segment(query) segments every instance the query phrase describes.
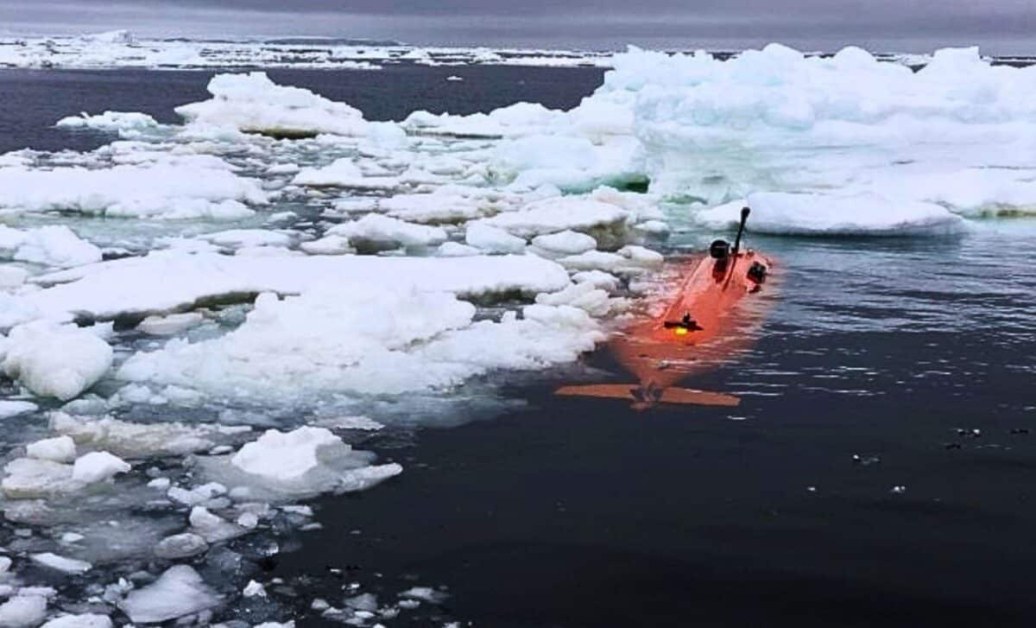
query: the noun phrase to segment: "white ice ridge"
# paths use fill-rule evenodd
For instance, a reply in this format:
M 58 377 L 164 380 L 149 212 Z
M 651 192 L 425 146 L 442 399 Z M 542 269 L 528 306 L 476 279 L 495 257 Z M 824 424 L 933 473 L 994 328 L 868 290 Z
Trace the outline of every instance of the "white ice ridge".
M 979 57 L 977 49 L 946 49 L 936 52 L 928 65 L 916 73 L 903 66 L 880 62 L 860 48 L 847 48 L 830 58 L 811 58 L 783 46 L 771 45 L 760 51 L 748 51 L 725 63 L 705 54 L 675 55 L 637 51 L 618 57 L 602 88 L 590 99 L 630 108 L 653 191 L 699 199 L 711 205 L 754 192 L 821 192 L 835 189 L 844 194 L 875 193 L 910 213 L 913 202 L 937 202 L 956 212 L 970 214 L 990 210 L 1031 210 L 1036 204 L 1035 172 L 1031 157 L 1036 143 L 1036 104 L 1030 96 L 1036 89 L 1036 69 L 993 66 Z
M 175 110 L 191 124 L 216 127 L 231 127 L 240 131 L 286 137 L 312 136 L 322 133 L 351 136 L 367 134 L 368 126 L 360 111 L 346 104 L 332 101 L 301 88 L 276 85 L 262 72 L 252 72 L 248 74 L 219 74 L 210 81 L 208 89 L 214 98 L 207 101 L 180 106 Z
M 615 69 L 606 73 L 603 86 L 570 112 L 548 111 L 541 107 L 516 105 L 487 114 L 456 116 L 415 113 L 400 124 L 411 133 L 504 138 L 490 152 L 486 178 L 491 183 L 525 191 L 547 183 L 568 191 L 585 191 L 604 182 L 621 185 L 650 183 L 651 192 L 673 201 L 698 204 L 705 209 L 755 193 L 835 194 L 842 196 L 874 195 L 886 201 L 871 205 L 873 216 L 852 228 L 875 234 L 898 233 L 918 215 L 918 203 L 936 204 L 965 217 L 997 214 L 1036 213 L 1036 100 L 1036 67 L 993 66 L 973 48 L 939 50 L 920 71 L 880 60 L 858 48 L 848 47 L 831 57 L 808 56 L 775 43 L 760 50 L 748 50 L 725 62 L 707 53 L 671 54 L 633 49 L 615 58 Z M 772 232 L 799 233 L 799 225 L 773 225 Z
M 737 201 L 699 212 L 695 217 L 711 228 L 735 228 L 740 221 L 741 208 L 747 204 L 752 209 L 751 230 L 758 233 L 804 235 L 873 235 L 908 236 L 955 233 L 964 228 L 964 219 L 933 203 L 917 202 L 892 203 L 887 198 L 867 193 L 852 195 L 820 194 L 758 193 L 749 195 L 744 201 Z
M 464 295 L 520 292 L 531 294 L 561 290 L 570 283 L 566 272 L 555 263 L 532 256 L 499 256 L 461 259 L 351 256 L 325 256 L 258 258 L 203 254 L 191 255 L 157 252 L 144 257 L 104 262 L 43 276 L 38 281 L 54 286 L 24 296 L 22 301 L 46 316 L 58 316 L 69 312 L 107 320 L 121 314 L 146 314 L 187 308 L 201 300 L 230 298 L 266 292 L 300 294 L 321 286 L 330 285 L 344 292 L 373 284 L 390 287 L 401 293 L 413 290 L 430 292 L 443 291 Z

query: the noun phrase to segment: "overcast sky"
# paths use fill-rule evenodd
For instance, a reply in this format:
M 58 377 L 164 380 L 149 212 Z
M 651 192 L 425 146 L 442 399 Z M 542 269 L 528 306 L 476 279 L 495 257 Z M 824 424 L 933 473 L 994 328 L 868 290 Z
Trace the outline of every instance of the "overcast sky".
M 777 41 L 808 50 L 834 50 L 851 43 L 879 51 L 920 52 L 947 45 L 980 45 L 984 52 L 996 54 L 1036 53 L 1036 0 L 279 0 L 0 0 L 0 32 L 19 34 L 71 34 L 125 28 L 143 36 L 228 37 L 311 36 L 393 39 L 416 44 L 522 46 L 574 48 L 617 48 L 630 44 L 662 48 L 742 48 Z

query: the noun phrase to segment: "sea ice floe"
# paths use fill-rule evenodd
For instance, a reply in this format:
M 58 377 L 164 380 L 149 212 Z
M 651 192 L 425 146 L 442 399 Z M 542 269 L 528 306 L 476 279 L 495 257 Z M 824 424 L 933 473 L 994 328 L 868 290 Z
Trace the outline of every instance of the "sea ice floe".
M 483 251 L 472 246 L 450 241 L 452 242 L 445 242 L 436 249 L 436 255 L 442 257 L 467 257 L 483 255 Z
M 146 114 L 135 112 L 120 112 L 106 111 L 99 115 L 90 115 L 84 112 L 79 116 L 74 116 L 63 118 L 56 123 L 57 127 L 73 129 L 86 129 L 117 133 L 120 137 L 130 139 L 138 139 L 154 133 L 161 127 L 154 118 Z
M 204 316 L 198 312 L 186 312 L 181 314 L 156 315 L 148 316 L 137 325 L 136 329 L 146 334 L 157 336 L 165 336 L 174 335 L 198 325 L 204 320 Z
M 279 137 L 306 137 L 324 133 L 349 136 L 365 135 L 369 127 L 360 111 L 345 104 L 328 100 L 306 89 L 276 85 L 262 72 L 252 72 L 248 74 L 219 74 L 210 81 L 208 89 L 213 98 L 207 101 L 180 106 L 175 110 L 191 124 L 196 126 L 229 127 L 248 133 L 258 133 Z
M 173 422 L 147 424 L 122 421 L 109 417 L 100 418 L 78 417 L 62 412 L 52 412 L 50 418 L 50 428 L 59 434 L 70 436 L 78 446 L 101 450 L 129 458 L 181 455 L 208 450 L 223 442 L 232 442 L 250 431 L 250 427 L 203 424 L 195 425 Z
M 55 267 L 70 267 L 102 261 L 102 253 L 99 248 L 81 239 L 68 227 L 64 225 L 47 226 L 23 231 L 0 225 L 0 257 L 36 264 Z
M 199 574 L 188 565 L 175 565 L 164 572 L 155 582 L 142 588 L 131 591 L 119 605 L 132 621 L 138 623 L 158 623 L 198 613 L 216 606 L 220 603 L 220 598 L 205 583 Z
M 201 254 L 194 255 L 153 253 L 147 257 L 116 260 L 39 277 L 36 281 L 53 286 L 25 296 L 17 302 L 18 306 L 36 308 L 39 314 L 54 317 L 70 312 L 106 320 L 124 314 L 147 314 L 187 309 L 204 300 L 226 299 L 270 291 L 288 295 L 299 294 L 329 284 L 345 291 L 360 290 L 373 283 L 393 286 L 396 290 L 448 291 L 463 295 L 522 292 L 528 294 L 560 290 L 569 283 L 567 275 L 557 264 L 531 256 L 496 256 L 479 258 L 475 264 L 469 259 L 351 256 L 316 256 L 273 258 L 240 258 L 236 256 Z M 422 233 L 414 241 L 436 240 L 440 235 Z M 411 228 L 418 226 L 404 223 L 400 230 L 412 236 Z M 367 235 L 382 236 L 386 234 L 373 229 Z
M 198 464 L 205 476 L 235 487 L 231 495 L 272 502 L 283 502 L 328 492 L 349 492 L 363 490 L 401 473 L 402 467 L 394 463 L 373 465 L 374 455 L 368 452 L 358 451 L 324 428 L 304 426 L 290 432 L 268 431 L 256 441 L 246 444 L 234 455 L 199 457 Z M 196 532 L 210 541 L 244 534 L 255 525 L 233 524 L 195 506 L 191 514 L 191 523 Z
M 189 513 L 190 532 L 203 538 L 207 543 L 216 543 L 247 535 L 248 529 L 228 521 L 213 513 L 203 506 L 194 506 Z
M 31 458 L 42 460 L 48 460 L 61 463 L 70 463 L 76 460 L 77 454 L 75 443 L 72 438 L 66 435 L 39 440 L 29 444 L 26 447 L 26 455 Z
M 316 240 L 301 243 L 299 247 L 303 252 L 313 255 L 342 255 L 357 252 L 351 245 L 348 237 L 337 235 L 329 235 Z
M 256 180 L 240 177 L 225 168 L 214 168 L 207 162 L 189 160 L 179 164 L 159 163 L 140 165 L 116 165 L 109 168 L 58 167 L 46 170 L 23 167 L 0 168 L 0 210 L 10 212 L 74 212 L 111 216 L 168 219 L 236 219 L 249 216 L 254 212 L 244 204 L 261 205 L 268 202 L 268 196 Z
M 200 235 L 198 238 L 219 246 L 237 249 L 247 247 L 260 247 L 264 246 L 277 247 L 288 247 L 293 241 L 292 236 L 287 233 L 262 229 L 233 229 Z
M 112 628 L 112 621 L 107 615 L 93 614 L 70 615 L 64 615 L 50 620 L 43 624 L 41 628 Z
M 93 567 L 90 563 L 61 556 L 52 553 L 46 552 L 31 555 L 31 559 L 36 563 L 49 568 L 69 574 L 81 574 L 87 572 Z
M 526 239 L 511 234 L 504 230 L 485 223 L 474 222 L 467 227 L 465 233 L 465 240 L 466 244 L 488 253 L 516 254 L 524 252 L 527 244 Z
M 15 326 L 4 339 L 0 339 L 0 364 L 7 375 L 18 380 L 22 385 L 39 396 L 49 396 L 64 400 L 72 399 L 90 387 L 107 373 L 113 362 L 113 351 L 110 345 L 91 330 L 70 325 L 59 325 L 42 321 Z
M 303 427 L 288 433 L 283 433 L 277 430 L 269 430 L 258 439 L 243 446 L 232 458 L 232 463 L 241 470 L 254 475 L 269 477 L 276 480 L 282 479 L 293 480 L 319 465 L 318 453 L 321 448 L 332 446 L 341 445 L 342 441 L 325 428 Z
M 460 222 L 494 214 L 504 209 L 511 209 L 518 198 L 477 188 L 466 187 L 457 185 L 442 185 L 430 193 L 418 194 L 398 194 L 388 198 L 378 200 L 377 208 L 392 217 L 412 222 L 435 224 Z
M 389 394 L 458 385 L 466 378 L 495 368 L 524 368 L 557 362 L 559 353 L 566 361 L 591 348 L 600 337 L 596 322 L 588 317 L 576 319 L 546 306 L 526 307 L 524 318 L 508 317 L 501 321 L 474 321 L 476 307 L 447 292 L 425 292 L 389 283 L 375 285 L 324 288 L 281 300 L 270 294 L 261 296 L 244 324 L 223 337 L 191 344 L 174 340 L 158 351 L 137 354 L 123 364 L 117 375 L 125 380 L 191 387 L 219 396 L 300 400 L 319 397 L 320 393 Z M 473 258 L 438 258 L 434 261 L 468 261 Z M 500 350 L 486 353 L 487 342 Z M 434 286 L 433 275 L 425 278 Z
M 3 419 L 38 410 L 37 404 L 28 401 L 8 400 L 0 400 L 0 419 Z
M 347 237 L 353 246 L 362 250 L 375 250 L 400 247 L 422 247 L 435 246 L 447 240 L 447 233 L 439 227 L 414 224 L 377 214 L 369 214 L 358 220 L 338 225 L 327 230 L 326 235 Z
M 300 171 L 292 180 L 292 184 L 316 187 L 337 187 L 366 190 L 392 190 L 398 188 L 401 183 L 399 177 L 387 176 L 366 176 L 351 158 L 340 158 L 331 164 L 322 168 L 310 168 Z
M 517 211 L 502 213 L 492 217 L 483 219 L 477 223 L 496 227 L 521 238 L 528 238 L 571 230 L 592 235 L 603 245 L 621 243 L 625 237 L 629 213 L 615 205 L 590 199 L 573 197 L 557 197 L 533 202 Z
M 157 557 L 169 560 L 176 560 L 190 557 L 205 553 L 209 548 L 208 542 L 200 535 L 190 532 L 186 532 L 165 537 L 155 547 L 154 552 Z
M 532 241 L 532 251 L 554 257 L 580 254 L 597 248 L 597 243 L 595 239 L 588 235 L 570 230 L 566 230 L 553 234 L 536 236 Z
M 43 622 L 46 616 L 47 600 L 44 596 L 32 595 L 17 595 L 0 605 L 0 626 L 7 628 L 33 628 Z
M 128 472 L 131 468 L 130 464 L 108 452 L 98 451 L 85 454 L 76 459 L 72 471 L 72 480 L 86 484 L 108 480 L 118 474 Z

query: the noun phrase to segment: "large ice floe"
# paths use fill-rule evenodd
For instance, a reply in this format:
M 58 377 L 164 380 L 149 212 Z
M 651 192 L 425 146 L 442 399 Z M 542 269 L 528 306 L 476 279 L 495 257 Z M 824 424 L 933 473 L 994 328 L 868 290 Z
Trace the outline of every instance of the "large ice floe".
M 279 137 L 304 137 L 324 133 L 343 135 L 363 135 L 367 128 L 361 112 L 347 104 L 330 101 L 304 89 L 276 85 L 263 72 L 254 72 L 246 75 L 217 74 L 208 85 L 213 100 L 178 107 L 176 111 L 192 124 L 207 126 L 231 126 L 243 132 L 257 132 Z
M 368 451 L 422 423 L 456 423 L 515 377 L 544 377 L 594 348 L 660 269 L 670 232 L 708 233 L 734 225 L 744 204 L 753 207 L 752 231 L 791 236 L 932 236 L 961 232 L 987 215 L 1031 214 L 1036 206 L 1035 70 L 991 66 L 972 49 L 939 51 L 918 71 L 851 48 L 825 59 L 774 45 L 724 60 L 702 53 L 675 55 L 635 50 L 616 56 L 602 86 L 570 112 L 524 103 L 469 117 L 416 112 L 400 122 L 370 122 L 356 108 L 257 74 L 218 74 L 209 84 L 210 99 L 178 108 L 184 124 L 161 124 L 133 112 L 92 112 L 59 122 L 59 129 L 110 132 L 113 142 L 90 153 L 18 151 L 0 157 L 0 369 L 0 415 L 8 426 L 0 485 L 5 524 L 17 527 L 0 562 L 0 626 L 77 625 L 291 621 L 284 583 L 265 581 L 260 567 L 317 520 L 304 499 L 367 489 L 405 472 L 402 465 Z M 323 67 L 340 63 L 505 63 L 516 57 L 483 50 L 468 55 L 374 47 L 366 59 L 278 46 L 145 42 L 119 35 L 0 47 L 0 64 L 64 64 L 76 50 L 82 66 L 126 58 L 144 66 L 211 65 L 216 58 L 251 67 L 270 57 Z M 373 592 L 355 590 L 337 607 L 325 599 L 304 602 L 327 618 L 367 627 L 443 595 L 430 587 L 413 587 L 380 606 Z

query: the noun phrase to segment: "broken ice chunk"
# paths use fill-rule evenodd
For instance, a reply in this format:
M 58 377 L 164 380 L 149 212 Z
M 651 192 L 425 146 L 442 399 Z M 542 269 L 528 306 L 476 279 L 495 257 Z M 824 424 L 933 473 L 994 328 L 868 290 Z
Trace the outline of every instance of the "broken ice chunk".
M 36 563 L 58 571 L 70 574 L 81 574 L 92 569 L 92 565 L 88 562 L 72 559 L 48 552 L 33 554 L 30 558 Z
M 2 366 L 7 375 L 18 380 L 27 388 L 37 395 L 55 397 L 64 401 L 74 398 L 97 382 L 111 367 L 113 360 L 113 350 L 107 343 L 90 330 L 69 325 L 58 325 L 44 321 L 14 327 L 0 346 L 0 352 L 3 356 Z
M 70 463 L 76 459 L 76 447 L 74 441 L 69 437 L 64 435 L 58 437 L 40 440 L 26 446 L 26 455 L 31 458 L 42 460 L 48 460 L 61 463 Z
M 168 569 L 153 583 L 143 588 L 130 592 L 119 605 L 135 623 L 158 623 L 196 613 L 215 607 L 221 600 L 204 582 L 199 574 L 192 568 L 186 565 L 176 565 Z
M 88 483 L 94 483 L 107 480 L 118 474 L 128 472 L 132 466 L 120 458 L 105 451 L 87 453 L 75 460 L 72 473 L 72 479 L 79 482 Z
M 204 553 L 208 548 L 208 544 L 205 539 L 198 535 L 193 533 L 183 533 L 164 538 L 155 547 L 154 553 L 157 557 L 167 559 L 177 559 L 189 557 Z
M 46 615 L 47 602 L 45 597 L 36 595 L 19 595 L 10 599 L 0 606 L 0 626 L 7 628 L 29 628 L 40 625 Z

